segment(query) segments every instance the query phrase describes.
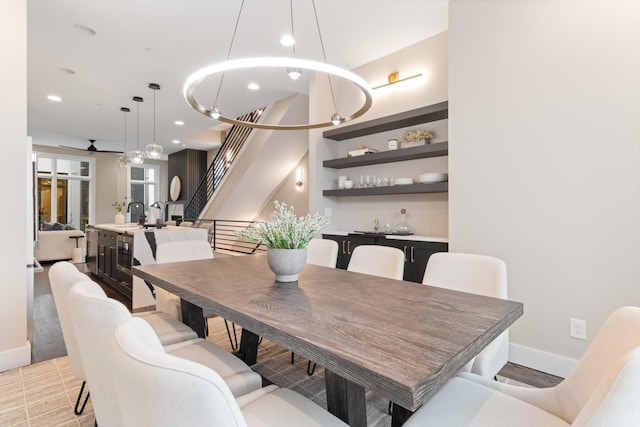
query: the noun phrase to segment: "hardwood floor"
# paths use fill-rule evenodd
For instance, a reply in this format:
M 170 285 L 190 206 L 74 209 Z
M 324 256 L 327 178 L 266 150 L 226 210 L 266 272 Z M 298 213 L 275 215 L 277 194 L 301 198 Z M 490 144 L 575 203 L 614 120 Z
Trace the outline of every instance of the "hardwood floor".
M 34 277 L 34 321 L 32 347 L 32 362 L 36 363 L 67 355 L 58 317 L 55 307 L 48 278 L 48 270 L 53 263 L 43 265 L 44 271 L 40 273 L 36 273 Z M 509 363 L 500 371 L 499 375 L 509 379 L 536 387 L 548 387 L 553 386 L 560 382 L 562 378 L 511 363 Z M 131 311 L 131 301 L 126 297 L 111 287 L 95 277 L 89 276 L 100 285 L 108 296 L 121 302 Z M 76 264 L 79 270 L 85 273 L 89 273 L 85 264 Z

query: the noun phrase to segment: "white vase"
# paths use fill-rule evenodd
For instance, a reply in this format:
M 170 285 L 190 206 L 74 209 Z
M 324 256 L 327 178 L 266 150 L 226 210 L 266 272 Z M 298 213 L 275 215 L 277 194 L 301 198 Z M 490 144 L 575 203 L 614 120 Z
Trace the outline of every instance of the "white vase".
M 117 224 L 124 224 L 125 220 L 125 216 L 120 212 L 117 212 L 114 218 L 114 223 Z
M 267 248 L 267 261 L 270 268 L 275 274 L 276 282 L 298 282 L 298 275 L 305 265 L 306 262 L 307 248 L 297 249 L 279 249 Z

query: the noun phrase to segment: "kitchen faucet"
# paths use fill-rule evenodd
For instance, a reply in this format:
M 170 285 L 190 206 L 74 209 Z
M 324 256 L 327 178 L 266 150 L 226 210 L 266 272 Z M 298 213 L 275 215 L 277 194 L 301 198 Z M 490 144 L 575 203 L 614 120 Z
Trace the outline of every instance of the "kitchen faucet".
M 137 201 L 133 201 L 128 204 L 127 209 L 127 213 L 131 212 L 131 206 L 134 205 L 134 209 L 140 206 L 142 210 L 140 216 L 139 214 L 138 224 L 144 225 L 145 223 L 146 218 L 145 213 L 145 207 L 143 202 Z

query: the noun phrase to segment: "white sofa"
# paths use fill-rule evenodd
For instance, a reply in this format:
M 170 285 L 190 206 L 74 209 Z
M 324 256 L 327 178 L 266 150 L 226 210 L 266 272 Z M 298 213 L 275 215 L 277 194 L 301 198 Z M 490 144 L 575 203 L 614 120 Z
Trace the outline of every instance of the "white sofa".
M 76 236 L 80 236 L 83 238 L 77 239 L 79 248 L 85 248 L 85 233 L 79 230 L 53 230 L 49 231 L 38 231 L 38 236 L 35 251 L 35 258 L 39 261 L 68 260 L 73 258 L 73 251 L 76 247 L 76 239 L 69 237 Z

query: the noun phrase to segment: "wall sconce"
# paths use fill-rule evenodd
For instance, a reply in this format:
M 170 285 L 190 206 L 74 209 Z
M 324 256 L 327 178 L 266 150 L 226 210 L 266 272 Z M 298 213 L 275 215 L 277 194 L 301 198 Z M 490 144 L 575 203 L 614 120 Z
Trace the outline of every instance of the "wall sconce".
M 295 184 L 298 191 L 302 190 L 303 186 L 303 173 L 302 168 L 298 167 L 296 171 L 296 182 Z
M 382 84 L 371 88 L 373 89 L 377 89 L 388 86 L 406 81 L 412 79 L 422 76 L 422 73 L 420 73 L 413 75 L 407 77 L 401 78 L 400 77 L 399 71 L 395 71 L 387 76 L 388 83 Z

